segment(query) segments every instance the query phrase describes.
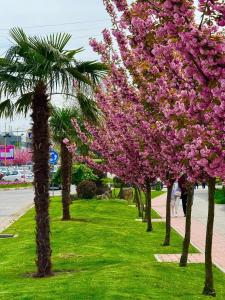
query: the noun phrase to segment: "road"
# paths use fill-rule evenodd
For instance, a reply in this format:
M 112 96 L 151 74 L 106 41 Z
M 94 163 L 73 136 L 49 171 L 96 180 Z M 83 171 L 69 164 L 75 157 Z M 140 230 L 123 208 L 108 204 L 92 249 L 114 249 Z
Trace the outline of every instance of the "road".
M 199 221 L 204 224 L 208 223 L 207 222 L 208 204 L 207 198 L 208 196 L 208 189 L 202 190 L 204 189 L 200 188 L 196 190 L 195 190 L 193 206 L 192 215 L 193 218 Z M 220 204 L 216 204 L 215 207 L 215 215 L 214 228 L 214 232 L 222 234 L 225 238 L 225 205 Z
M 0 232 L 6 228 L 7 227 L 16 219 L 22 214 L 25 212 L 33 205 L 34 193 L 33 189 L 31 188 L 32 189 L 10 190 L 0 190 Z M 54 191 L 54 195 L 60 195 L 62 191 Z M 75 187 L 71 187 L 72 194 L 75 191 Z M 50 195 L 52 196 L 52 191 L 50 191 Z
M 33 203 L 33 189 L 25 189 L 23 190 L 11 190 L 3 191 L 5 190 L 0 190 L 0 231 L 1 231 L 5 228 L 23 212 L 30 208 L 31 207 Z

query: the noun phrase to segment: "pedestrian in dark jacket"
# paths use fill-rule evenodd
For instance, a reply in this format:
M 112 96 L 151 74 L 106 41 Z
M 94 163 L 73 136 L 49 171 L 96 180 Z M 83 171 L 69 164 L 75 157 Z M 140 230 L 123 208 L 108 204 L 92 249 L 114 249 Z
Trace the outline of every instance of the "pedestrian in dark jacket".
M 204 179 L 202 182 L 202 188 L 205 189 L 206 185 L 206 181 Z
M 198 189 L 199 185 L 197 181 L 195 183 L 195 189 Z

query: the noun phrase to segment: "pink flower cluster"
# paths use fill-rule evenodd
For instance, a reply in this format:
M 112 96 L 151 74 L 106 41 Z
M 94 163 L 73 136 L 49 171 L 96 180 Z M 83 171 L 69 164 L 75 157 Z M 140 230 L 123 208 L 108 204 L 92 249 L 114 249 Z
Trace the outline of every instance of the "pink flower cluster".
M 218 177 L 225 178 L 225 123 L 224 119 L 225 111 L 225 45 L 224 38 L 218 25 L 223 25 L 224 15 L 224 4 L 220 1 L 200 1 L 199 10 L 202 14 L 200 22 L 196 25 L 194 1 L 188 0 L 168 0 L 159 2 L 149 1 L 137 1 L 130 5 L 126 1 L 104 0 L 107 10 L 111 17 L 113 26 L 111 33 L 107 30 L 103 31 L 103 42 L 91 41 L 93 49 L 109 67 L 109 73 L 96 93 L 96 100 L 104 115 L 104 121 L 99 128 L 88 126 L 88 130 L 92 135 L 91 141 L 81 133 L 83 141 L 89 144 L 91 150 L 100 154 L 105 159 L 102 168 L 121 177 L 126 181 L 138 185 L 143 185 L 147 177 L 153 180 L 159 176 L 166 181 L 179 176 L 184 173 L 193 181 L 201 177 Z M 112 35 L 117 40 L 119 52 L 112 47 Z M 90 158 L 84 158 L 91 163 Z M 73 124 L 77 131 L 77 124 Z
M 32 184 L 30 182 L 22 181 L 14 181 L 16 182 L 8 181 L 0 181 L 0 185 L 8 186 L 9 185 L 13 185 L 28 184 Z
M 32 160 L 32 152 L 28 149 L 15 149 L 15 151 L 14 160 L 7 160 L 7 161 L 3 163 L 5 164 L 6 162 L 6 166 L 15 165 L 25 165 L 31 162 Z

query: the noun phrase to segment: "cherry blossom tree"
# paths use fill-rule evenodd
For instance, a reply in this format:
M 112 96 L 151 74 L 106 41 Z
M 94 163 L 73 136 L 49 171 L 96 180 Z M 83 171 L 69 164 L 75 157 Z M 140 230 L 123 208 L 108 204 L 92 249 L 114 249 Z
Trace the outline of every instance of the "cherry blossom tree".
M 32 152 L 28 149 L 16 149 L 15 152 L 14 165 L 25 165 L 32 162 Z
M 32 152 L 30 150 L 26 149 L 15 149 L 14 154 L 14 159 L 12 160 L 8 160 L 4 161 L 4 164 L 7 166 L 11 166 L 13 165 L 18 166 L 25 165 L 31 162 L 32 160 Z
M 184 173 L 188 179 L 188 214 L 186 220 L 186 231 L 180 265 L 187 265 L 188 248 L 190 243 L 191 209 L 193 198 L 193 183 L 200 178 L 207 178 L 209 185 L 209 209 L 207 229 L 205 258 L 206 262 L 206 270 L 204 294 L 215 295 L 212 270 L 212 235 L 214 212 L 214 202 L 215 180 L 217 176 L 223 179 L 225 175 L 224 114 L 225 110 L 224 49 L 224 38 L 221 28 L 224 24 L 224 5 L 222 1 L 199 1 L 199 11 L 202 15 L 199 22 L 196 21 L 194 1 L 188 0 L 169 0 L 157 2 L 140 0 L 128 5 L 127 1 L 103 0 L 106 8 L 111 17 L 113 27 L 111 32 L 118 45 L 119 54 L 114 50 L 112 37 L 108 30 L 103 31 L 104 42 L 91 41 L 92 48 L 102 56 L 102 60 L 110 65 L 111 75 L 104 81 L 102 90 L 96 92 L 97 100 L 106 117 L 102 133 L 98 128 L 92 133 L 97 142 L 93 140 L 92 147 L 107 157 L 105 165 L 128 180 L 142 184 L 146 176 L 142 170 L 153 171 L 150 175 L 159 176 L 167 182 L 170 188 L 174 180 Z M 167 203 L 167 232 L 164 244 L 168 244 L 170 229 L 170 212 L 169 208 L 170 194 L 168 192 Z M 143 159 L 144 167 L 139 168 L 139 156 Z M 115 139 L 114 147 L 110 144 L 114 135 Z M 127 150 L 134 149 L 130 154 Z M 144 175 L 139 179 L 140 173 Z
M 169 127 L 175 130 L 173 144 L 184 145 L 179 158 L 182 163 L 182 169 L 188 176 L 190 183 L 203 176 L 208 178 L 209 186 L 209 209 L 206 244 L 206 279 L 203 293 L 214 295 L 211 252 L 214 209 L 214 202 L 215 176 L 224 177 L 224 98 L 224 37 L 219 26 L 224 26 L 224 3 L 220 1 L 200 1 L 199 10 L 203 14 L 198 25 L 195 20 L 194 1 L 163 1 L 158 3 L 151 1 L 137 1 L 130 7 L 126 1 L 104 1 L 106 8 L 111 16 L 114 27 L 113 33 L 118 43 L 123 62 L 137 82 L 139 89 L 147 90 L 149 94 L 148 102 L 153 106 L 158 103 Z M 186 226 L 189 232 L 185 238 L 184 245 L 189 244 L 190 236 L 190 222 Z M 181 264 L 186 264 L 187 255 L 182 255 Z M 190 200 L 192 197 L 193 184 L 189 184 Z M 114 3 L 121 14 L 116 13 Z M 191 201 L 189 201 L 189 209 L 191 213 Z M 152 82 L 152 74 L 156 76 Z

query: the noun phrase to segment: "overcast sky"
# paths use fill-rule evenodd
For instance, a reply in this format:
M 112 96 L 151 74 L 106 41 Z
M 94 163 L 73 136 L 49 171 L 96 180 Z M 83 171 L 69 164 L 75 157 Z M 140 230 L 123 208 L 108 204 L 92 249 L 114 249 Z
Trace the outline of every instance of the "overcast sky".
M 70 48 L 75 48 L 84 47 L 85 51 L 79 55 L 79 58 L 85 60 L 92 60 L 97 59 L 97 56 L 93 53 L 88 44 L 89 37 L 100 37 L 102 29 L 110 26 L 110 21 L 103 5 L 102 0 L 29 0 L 8 0 L 6 1 L 1 1 L 0 18 L 0 54 L 3 55 L 10 45 L 10 39 L 8 33 L 9 29 L 15 26 L 22 27 L 27 33 L 39 35 L 56 32 L 66 32 L 72 34 L 72 39 L 70 44 Z M 29 117 L 25 121 L 24 118 L 11 122 L 0 119 L 0 132 L 5 130 L 5 123 L 7 123 L 7 131 L 9 127 L 13 127 L 13 129 L 26 130 L 29 126 Z

